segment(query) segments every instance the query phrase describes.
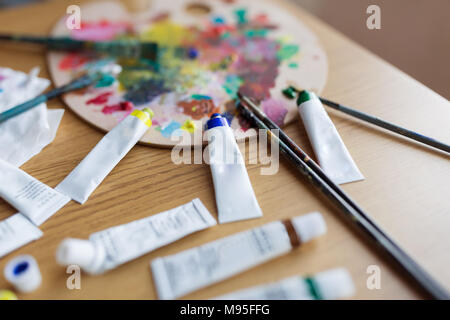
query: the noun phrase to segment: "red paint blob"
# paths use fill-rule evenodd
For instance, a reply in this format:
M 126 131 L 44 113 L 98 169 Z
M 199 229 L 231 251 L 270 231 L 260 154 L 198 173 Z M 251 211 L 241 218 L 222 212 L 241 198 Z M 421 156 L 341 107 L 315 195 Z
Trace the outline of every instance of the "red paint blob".
M 109 97 L 110 96 L 114 93 L 112 92 L 105 92 L 87 101 L 86 104 L 94 104 L 99 105 L 104 104 L 108 101 Z
M 118 111 L 132 111 L 134 108 L 133 103 L 132 103 L 129 101 L 123 101 L 114 105 L 106 106 L 101 111 L 105 114 L 111 114 Z
M 60 70 L 72 70 L 77 68 L 83 65 L 89 61 L 90 60 L 88 57 L 74 53 L 69 53 L 61 60 L 60 61 L 58 66 Z

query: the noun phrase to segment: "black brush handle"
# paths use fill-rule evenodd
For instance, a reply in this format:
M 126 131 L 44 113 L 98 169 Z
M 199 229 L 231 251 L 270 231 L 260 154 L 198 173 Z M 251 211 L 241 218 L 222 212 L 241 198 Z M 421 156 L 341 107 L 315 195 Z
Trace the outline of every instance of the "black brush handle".
M 324 98 L 320 97 L 322 103 L 333 109 L 337 110 L 354 117 L 399 134 L 409 138 L 449 153 L 450 153 L 450 146 L 435 139 L 426 136 L 408 129 L 404 128 L 371 115 L 356 110 L 342 105 Z
M 281 152 L 313 185 L 342 211 L 358 229 L 368 236 L 380 249 L 388 254 L 400 267 L 404 269 L 411 278 L 426 292 L 435 299 L 450 299 L 448 292 L 443 288 L 425 271 L 410 257 L 402 250 L 398 246 L 394 246 L 392 241 L 388 236 L 381 232 L 370 223 L 358 212 L 343 199 L 328 185 L 300 158 L 282 141 L 270 131 L 268 127 L 247 108 L 239 103 L 241 114 L 249 120 L 260 129 L 265 129 L 270 137 L 278 143 Z
M 305 152 L 277 125 L 261 110 L 256 105 L 250 98 L 238 93 L 241 103 L 249 107 L 254 114 L 270 129 L 274 129 L 279 130 L 279 139 L 282 141 L 315 172 L 318 176 L 346 201 L 366 219 L 370 223 L 382 233 L 384 232 L 370 217 L 370 216 L 363 211 L 342 189 L 342 188 L 331 180 L 316 162 Z

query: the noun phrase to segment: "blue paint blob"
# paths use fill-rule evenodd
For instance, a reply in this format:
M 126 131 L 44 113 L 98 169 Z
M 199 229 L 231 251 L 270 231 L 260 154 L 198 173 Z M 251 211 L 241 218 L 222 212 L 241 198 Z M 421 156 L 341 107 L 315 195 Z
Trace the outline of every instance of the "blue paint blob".
M 166 126 L 166 127 L 161 130 L 161 134 L 166 138 L 170 138 L 176 130 L 180 129 L 181 128 L 181 124 L 179 122 L 173 121 Z
M 23 261 L 15 266 L 13 270 L 13 274 L 16 276 L 17 276 L 25 272 L 29 267 L 29 263 L 27 261 Z
M 212 21 L 214 24 L 218 24 L 220 25 L 225 24 L 225 19 L 221 16 L 216 16 L 214 17 L 213 17 Z
M 196 59 L 198 56 L 198 50 L 195 48 L 192 47 L 188 49 L 187 54 L 188 58 L 191 59 Z
M 150 102 L 158 96 L 162 94 L 170 91 L 165 85 L 164 81 L 160 80 L 152 79 L 143 80 L 128 89 L 128 92 L 125 94 L 124 99 L 131 102 L 136 106 L 145 104 Z

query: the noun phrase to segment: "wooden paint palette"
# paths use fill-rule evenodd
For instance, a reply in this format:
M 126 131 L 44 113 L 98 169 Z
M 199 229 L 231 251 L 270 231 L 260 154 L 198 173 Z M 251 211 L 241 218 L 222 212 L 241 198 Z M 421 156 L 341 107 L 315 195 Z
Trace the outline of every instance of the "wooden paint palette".
M 64 85 L 82 71 L 115 67 L 121 71 L 112 83 L 65 95 L 64 100 L 73 111 L 89 123 L 105 131 L 109 131 L 135 108 L 151 107 L 155 114 L 152 128 L 142 137 L 141 142 L 156 146 L 193 145 L 202 143 L 203 124 L 212 113 L 220 112 L 228 118 L 239 140 L 253 134 L 253 130 L 247 130 L 247 124 L 235 114 L 235 98 L 238 90 L 258 101 L 265 112 L 280 125 L 290 122 L 298 115 L 295 103 L 284 98 L 281 92 L 287 85 L 293 85 L 320 93 L 326 83 L 327 71 L 327 59 L 314 34 L 295 17 L 278 6 L 275 2 L 242 0 L 231 1 L 215 0 L 206 1 L 180 0 L 153 0 L 148 11 L 132 15 L 117 2 L 94 2 L 81 7 L 82 29 L 69 30 L 66 26 L 66 17 L 62 17 L 51 33 L 56 36 L 69 35 L 74 38 L 99 41 L 130 37 L 148 41 L 155 41 L 163 48 L 156 63 L 143 59 L 135 60 L 96 56 L 84 53 L 50 52 L 48 58 L 50 72 L 56 86 Z

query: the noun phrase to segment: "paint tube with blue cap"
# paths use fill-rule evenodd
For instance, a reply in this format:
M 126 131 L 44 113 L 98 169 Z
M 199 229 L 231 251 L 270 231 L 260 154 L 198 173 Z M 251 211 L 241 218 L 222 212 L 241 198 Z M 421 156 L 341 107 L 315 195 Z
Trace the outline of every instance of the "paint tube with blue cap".
M 324 108 L 320 100 L 313 92 L 303 91 L 299 95 L 297 101 L 299 112 L 315 154 L 322 169 L 336 184 L 341 184 L 365 179 L 359 170 L 346 147 L 333 123 Z
M 83 204 L 97 187 L 148 130 L 152 123 L 153 112 L 150 109 L 146 108 L 142 110 L 135 110 L 117 125 L 107 134 L 103 138 L 66 178 L 55 188 L 60 191 L 79 203 Z
M 219 114 L 213 114 L 211 118 L 206 124 L 206 137 L 208 142 L 209 162 L 211 169 L 215 192 L 219 223 L 225 223 L 255 218 L 261 217 L 262 213 L 253 190 L 245 165 L 245 163 L 235 139 L 234 135 L 226 119 Z
M 20 169 L 1 159 L 0 160 L 0 197 L 18 210 L 22 214 L 28 218 L 31 222 L 38 226 L 59 210 L 70 201 L 70 198 L 43 183 Z

